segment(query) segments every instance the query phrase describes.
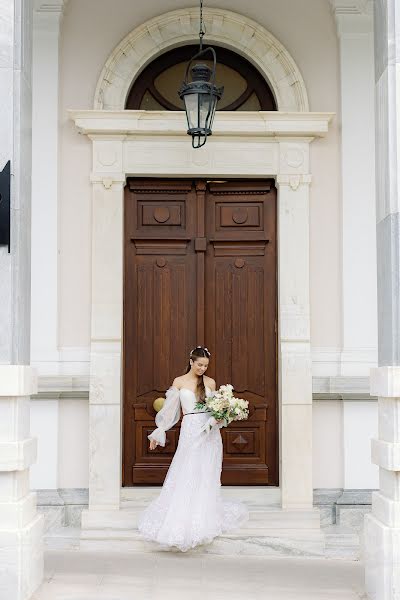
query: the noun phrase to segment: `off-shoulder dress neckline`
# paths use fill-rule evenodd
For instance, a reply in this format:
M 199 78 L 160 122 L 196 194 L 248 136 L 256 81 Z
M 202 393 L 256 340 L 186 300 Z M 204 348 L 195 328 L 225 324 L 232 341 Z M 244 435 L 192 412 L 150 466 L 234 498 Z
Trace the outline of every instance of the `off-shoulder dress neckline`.
M 194 391 L 189 389 L 190 388 L 183 387 L 179 388 L 176 389 L 179 389 L 179 391 L 184 390 L 185 390 L 189 391 L 195 395 L 196 395 Z M 208 386 L 204 386 L 207 387 L 205 388 L 210 390 L 211 388 Z
M 195 396 L 195 392 L 192 390 L 183 386 L 184 387 L 179 388 L 176 386 L 171 386 L 171 388 L 177 390 L 177 391 L 186 390 L 194 394 Z M 205 388 L 211 391 L 212 391 L 210 387 L 206 385 Z

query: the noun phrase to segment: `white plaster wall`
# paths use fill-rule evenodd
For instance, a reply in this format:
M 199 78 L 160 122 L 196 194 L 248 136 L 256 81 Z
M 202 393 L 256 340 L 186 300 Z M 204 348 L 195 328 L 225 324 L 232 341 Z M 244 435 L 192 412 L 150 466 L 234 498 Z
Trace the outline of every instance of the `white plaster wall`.
M 378 466 L 371 464 L 371 439 L 377 436 L 378 406 L 376 400 L 359 400 L 353 401 L 331 400 L 315 400 L 313 404 L 313 488 L 375 489 L 379 487 Z
M 30 404 L 31 435 L 37 438 L 37 460 L 30 470 L 30 485 L 32 489 L 58 489 L 58 431 L 59 401 L 56 399 L 52 400 L 32 400 Z
M 31 487 L 35 489 L 88 488 L 88 471 L 89 459 L 88 455 L 89 441 L 89 407 L 87 399 L 58 399 L 38 400 L 34 399 L 31 403 L 31 435 L 37 438 L 37 462 L 31 467 L 30 476 Z
M 82 2 L 70 0 L 62 24 L 60 56 L 60 176 L 59 221 L 60 225 L 59 288 L 59 344 L 63 347 L 87 347 L 89 340 L 90 314 L 90 245 L 91 193 L 88 174 L 91 166 L 91 153 L 90 142 L 77 134 L 72 122 L 67 121 L 67 108 L 91 108 L 97 79 L 105 61 L 112 50 L 126 34 L 145 21 L 167 11 L 185 7 L 186 3 L 181 0 L 153 0 L 133 6 L 128 0 L 86 0 Z M 312 147 L 312 171 L 314 176 L 311 194 L 311 282 L 312 342 L 315 347 L 340 347 L 341 328 L 340 291 L 340 226 L 339 177 L 339 149 L 337 123 L 335 119 L 326 140 L 315 141 Z M 311 110 L 338 112 L 338 51 L 335 25 L 328 2 L 320 0 L 282 0 L 278 3 L 274 0 L 248 0 L 245 11 L 241 0 L 218 0 L 207 4 L 243 13 L 262 24 L 286 46 L 301 70 L 308 90 Z
M 89 404 L 87 399 L 72 399 L 70 400 L 64 399 L 60 401 L 59 412 L 59 425 L 58 448 L 59 457 L 58 466 L 58 488 L 87 488 L 89 480 Z
M 344 478 L 343 425 L 343 403 L 339 400 L 335 401 L 322 400 L 313 402 L 313 488 L 343 488 Z
M 151 0 L 133 5 L 127 0 L 69 0 L 62 24 L 60 46 L 60 72 L 59 117 L 60 121 L 59 238 L 59 346 L 68 349 L 88 348 L 90 331 L 91 193 L 89 174 L 91 167 L 91 142 L 84 136 L 79 136 L 66 111 L 70 108 L 92 108 L 94 92 L 99 74 L 109 54 L 125 35 L 145 21 L 162 13 L 186 6 L 183 0 Z M 326 139 L 313 141 L 311 152 L 313 178 L 310 209 L 312 345 L 316 348 L 339 348 L 341 344 L 340 203 L 339 132 L 336 117 Z M 222 7 L 245 14 L 265 27 L 286 46 L 301 70 L 307 87 L 311 110 L 339 112 L 339 69 L 336 27 L 328 2 L 321 0 L 263 0 L 248 0 L 245 8 L 240 0 L 210 1 L 207 6 Z M 60 436 L 59 440 L 58 487 L 87 487 L 88 402 L 72 400 L 60 402 L 59 415 Z M 343 487 L 343 428 L 341 403 L 322 403 L 314 405 L 314 487 Z
M 88 175 L 91 167 L 91 146 L 86 137 L 78 135 L 66 112 L 68 108 L 92 108 L 94 90 L 101 68 L 111 51 L 127 33 L 143 22 L 159 14 L 186 6 L 182 0 L 152 0 L 134 6 L 127 0 L 69 0 L 62 24 L 60 51 L 60 140 L 58 297 L 59 301 L 58 327 L 59 333 L 58 345 L 71 365 L 71 376 L 88 372 L 87 352 L 90 323 L 90 298 L 91 192 Z M 265 0 L 262 4 L 257 0 L 248 0 L 245 15 L 261 23 L 286 46 L 301 70 L 308 90 L 311 111 L 335 111 L 339 116 L 333 121 L 328 137 L 312 142 L 311 154 L 313 178 L 310 207 L 312 347 L 329 357 L 332 350 L 339 351 L 342 343 L 341 284 L 340 260 L 341 256 L 340 155 L 338 123 L 340 119 L 339 94 L 339 61 L 336 28 L 328 3 L 323 0 Z M 376 487 L 376 470 L 369 462 L 369 442 L 376 418 L 376 404 L 367 402 L 318 401 L 313 403 L 314 426 L 314 487 Z M 86 400 L 36 401 L 32 410 L 33 433 L 39 436 L 38 465 L 32 470 L 33 487 L 88 487 L 88 404 Z M 219 0 L 208 4 L 244 13 L 243 3 L 238 0 Z M 53 426 L 58 421 L 58 442 Z M 320 374 L 328 375 L 325 364 Z M 41 285 L 42 293 L 46 294 L 46 287 Z
M 371 463 L 371 440 L 378 437 L 378 405 L 377 401 L 370 401 L 362 402 L 352 401 L 344 403 L 344 454 L 345 458 L 344 467 L 344 487 L 348 489 L 362 489 L 364 488 L 375 489 L 379 488 L 379 470 L 377 465 Z

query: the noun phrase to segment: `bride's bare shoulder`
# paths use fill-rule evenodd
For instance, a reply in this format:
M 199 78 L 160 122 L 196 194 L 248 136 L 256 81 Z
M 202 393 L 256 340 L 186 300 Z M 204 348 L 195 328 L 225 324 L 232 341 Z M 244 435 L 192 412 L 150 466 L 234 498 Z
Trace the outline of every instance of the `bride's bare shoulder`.
M 173 381 L 172 386 L 173 386 L 179 389 L 182 387 L 183 383 L 183 377 L 181 376 L 177 376 Z
M 216 384 L 215 380 L 210 377 L 206 376 L 204 376 L 205 382 L 206 385 L 213 391 L 217 390 L 216 389 Z

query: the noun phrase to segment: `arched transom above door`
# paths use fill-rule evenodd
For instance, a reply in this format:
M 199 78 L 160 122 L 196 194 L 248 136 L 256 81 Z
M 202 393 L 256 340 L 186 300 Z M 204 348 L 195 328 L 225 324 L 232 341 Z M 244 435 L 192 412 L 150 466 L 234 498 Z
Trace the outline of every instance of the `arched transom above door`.
M 184 79 L 188 62 L 198 51 L 198 45 L 191 44 L 175 48 L 162 54 L 150 63 L 134 81 L 128 95 L 126 108 L 136 110 L 170 110 L 175 111 L 184 110 L 184 104 L 177 93 Z M 267 82 L 255 67 L 244 58 L 235 52 L 213 45 L 217 53 L 216 78 L 216 85 L 225 87 L 222 99 L 218 102 L 217 110 L 230 111 L 276 111 L 277 107 L 274 96 Z M 212 68 L 212 60 L 201 60 Z
M 279 111 L 288 111 L 303 112 L 309 110 L 307 92 L 303 78 L 294 60 L 284 46 L 262 26 L 242 15 L 221 9 L 207 8 L 204 13 L 208 44 L 215 44 L 236 52 L 253 64 L 268 83 Z M 189 8 L 170 12 L 146 22 L 128 34 L 114 50 L 107 60 L 97 83 L 94 102 L 94 109 L 117 110 L 124 110 L 132 84 L 149 63 L 162 54 L 174 48 L 196 42 L 198 35 L 198 8 Z

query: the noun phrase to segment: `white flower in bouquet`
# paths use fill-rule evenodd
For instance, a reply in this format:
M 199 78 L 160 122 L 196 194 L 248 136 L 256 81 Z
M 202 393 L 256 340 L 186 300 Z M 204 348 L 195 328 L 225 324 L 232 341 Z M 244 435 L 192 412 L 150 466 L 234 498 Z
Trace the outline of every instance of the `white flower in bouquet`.
M 249 414 L 248 405 L 248 401 L 240 398 L 236 398 L 233 393 L 233 386 L 230 384 L 222 385 L 221 387 L 210 395 L 206 397 L 204 403 L 196 403 L 195 408 L 202 409 L 206 408 L 211 415 L 210 419 L 204 426 L 204 430 L 210 431 L 211 427 L 219 421 L 223 421 L 222 426 L 226 426 L 233 421 L 243 420 L 247 419 Z

